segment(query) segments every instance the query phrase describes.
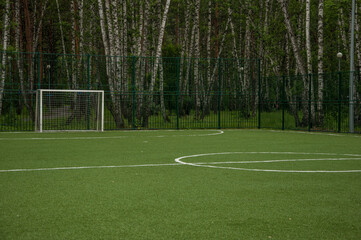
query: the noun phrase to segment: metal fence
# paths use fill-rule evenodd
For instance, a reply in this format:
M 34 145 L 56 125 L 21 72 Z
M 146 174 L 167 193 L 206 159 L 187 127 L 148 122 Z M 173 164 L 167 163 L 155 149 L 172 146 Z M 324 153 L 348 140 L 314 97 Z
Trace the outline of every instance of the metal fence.
M 36 53 L 21 53 L 7 52 L 1 54 L 1 81 L 5 84 L 0 90 L 0 131 L 34 131 L 35 107 L 35 93 L 37 89 L 82 89 L 105 90 L 105 130 L 126 129 L 182 129 L 205 128 L 263 128 L 317 131 L 349 132 L 349 84 L 350 72 L 341 72 L 318 74 L 303 76 L 262 76 L 260 60 L 228 59 L 167 58 L 106 56 L 92 55 L 71 55 Z M 355 84 L 354 99 L 354 118 L 355 132 L 361 132 L 361 81 L 359 72 L 352 73 Z

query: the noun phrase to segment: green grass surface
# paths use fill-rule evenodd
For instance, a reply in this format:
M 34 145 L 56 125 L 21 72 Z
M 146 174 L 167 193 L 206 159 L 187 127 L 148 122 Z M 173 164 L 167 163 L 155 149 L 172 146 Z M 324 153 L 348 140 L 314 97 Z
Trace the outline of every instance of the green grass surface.
M 361 170 L 361 145 L 361 135 L 356 135 L 257 130 L 224 130 L 224 134 L 210 135 L 221 132 L 216 130 L 187 130 L 183 131 L 129 131 L 74 133 L 0 133 L 0 239 L 293 239 L 361 239 L 361 172 L 272 172 L 240 170 L 245 169 L 303 171 L 332 171 Z M 175 159 L 183 156 L 225 152 L 229 154 L 209 155 L 180 159 L 186 163 L 200 165 L 196 166 L 176 164 Z M 113 168 L 64 169 L 56 171 L 53 167 L 118 166 Z M 2 170 L 48 168 L 47 170 L 7 172 Z M 295 159 L 314 159 L 305 161 L 287 161 Z

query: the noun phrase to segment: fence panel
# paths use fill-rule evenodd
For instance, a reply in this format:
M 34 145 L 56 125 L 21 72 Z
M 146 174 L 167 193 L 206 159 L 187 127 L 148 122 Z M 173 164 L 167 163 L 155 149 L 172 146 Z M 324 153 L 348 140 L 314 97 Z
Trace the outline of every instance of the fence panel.
M 256 59 L 252 60 L 236 59 L 213 59 L 134 57 L 88 55 L 71 55 L 40 53 L 25 53 L 1 52 L 1 57 L 5 57 L 5 65 L 1 67 L 1 80 L 4 84 L 4 88 L 0 90 L 0 131 L 34 131 L 35 93 L 37 89 L 89 89 L 105 91 L 105 130 L 128 129 L 174 129 L 197 128 L 265 128 L 299 130 L 345 132 L 349 132 L 349 84 L 350 72 L 344 72 L 291 76 L 277 76 L 261 77 L 260 61 Z M 361 132 L 361 87 L 360 72 L 354 72 L 355 87 L 353 104 L 355 132 Z

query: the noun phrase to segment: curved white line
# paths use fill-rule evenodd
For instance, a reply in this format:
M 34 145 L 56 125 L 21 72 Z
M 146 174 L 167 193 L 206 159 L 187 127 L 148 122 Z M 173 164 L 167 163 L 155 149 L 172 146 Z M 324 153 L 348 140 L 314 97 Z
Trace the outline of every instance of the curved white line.
M 225 152 L 221 153 L 210 153 L 200 154 L 185 156 L 180 157 L 175 159 L 176 162 L 181 164 L 199 167 L 215 168 L 220 169 L 242 170 L 245 171 L 269 172 L 276 172 L 299 173 L 344 173 L 357 172 L 361 172 L 361 170 L 344 170 L 336 171 L 338 170 L 333 171 L 327 170 L 284 170 L 262 169 L 239 168 L 231 167 L 227 167 L 208 165 L 214 163 L 192 163 L 181 161 L 182 159 L 198 157 L 203 156 L 222 155 L 233 154 L 282 154 L 305 155 L 326 155 L 331 156 L 329 155 L 340 156 L 356 156 L 361 157 L 361 154 L 344 154 L 322 153 L 309 153 L 299 152 L 301 153 L 295 152 Z M 301 161 L 298 159 L 290 159 L 288 160 L 271 160 L 257 161 L 251 162 L 253 161 L 233 162 L 234 163 L 252 163 L 271 162 Z M 346 160 L 345 158 L 332 158 L 331 160 L 335 161 L 336 160 Z M 360 160 L 360 158 L 347 158 L 347 160 L 356 160 Z M 316 161 L 319 159 L 306 159 L 309 161 Z M 230 163 L 229 161 L 224 163 Z M 306 161 L 305 159 L 302 160 Z M 328 159 L 323 159 L 326 160 Z

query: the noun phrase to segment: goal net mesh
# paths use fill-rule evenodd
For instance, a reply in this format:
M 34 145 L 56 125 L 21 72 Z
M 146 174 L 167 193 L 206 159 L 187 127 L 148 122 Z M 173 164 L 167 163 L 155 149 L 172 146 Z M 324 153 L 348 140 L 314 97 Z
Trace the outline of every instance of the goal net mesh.
M 96 131 L 103 131 L 103 123 L 104 93 L 103 91 L 71 90 L 47 90 L 41 89 L 37 91 L 35 129 L 37 131 L 72 131 L 70 130 L 85 131 L 89 130 Z

